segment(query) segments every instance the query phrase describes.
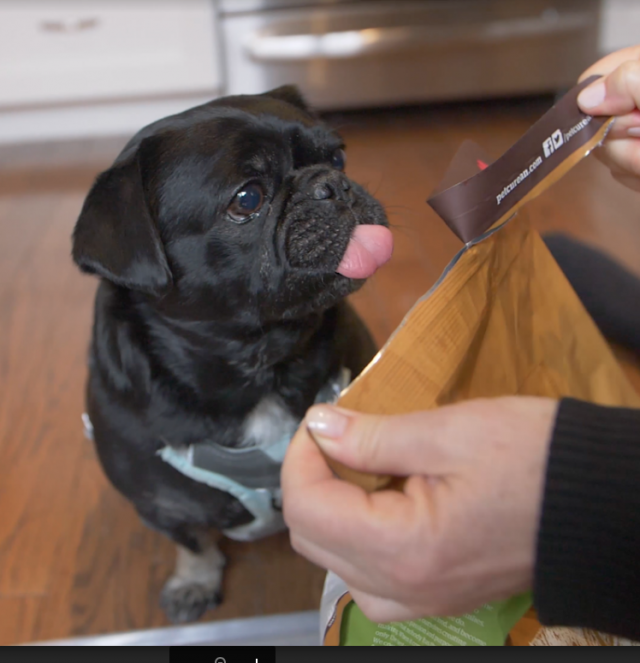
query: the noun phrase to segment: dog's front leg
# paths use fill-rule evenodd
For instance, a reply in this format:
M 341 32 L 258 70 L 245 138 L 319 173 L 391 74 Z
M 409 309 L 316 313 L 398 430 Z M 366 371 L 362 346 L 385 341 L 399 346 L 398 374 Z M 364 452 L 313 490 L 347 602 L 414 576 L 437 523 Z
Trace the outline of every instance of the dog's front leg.
M 161 596 L 161 604 L 169 620 L 175 623 L 195 621 L 207 610 L 216 607 L 222 600 L 221 590 L 225 560 L 217 545 L 218 537 L 212 533 L 198 533 L 197 538 L 199 551 L 193 550 L 178 544 L 176 565 L 174 573 L 165 584 Z

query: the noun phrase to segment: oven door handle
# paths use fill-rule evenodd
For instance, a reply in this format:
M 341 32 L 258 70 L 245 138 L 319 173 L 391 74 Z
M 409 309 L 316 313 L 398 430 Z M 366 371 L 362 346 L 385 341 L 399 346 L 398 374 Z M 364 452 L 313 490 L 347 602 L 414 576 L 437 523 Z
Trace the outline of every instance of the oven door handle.
M 435 26 L 372 28 L 315 34 L 271 35 L 255 33 L 244 45 L 247 52 L 256 61 L 301 61 L 321 58 L 334 59 L 356 58 L 371 54 L 394 53 L 417 47 L 444 47 L 454 45 L 481 45 L 501 42 L 521 38 L 556 35 L 581 30 L 594 24 L 593 14 L 586 12 L 559 13 L 553 10 L 548 10 L 537 17 L 491 21 L 476 25 L 458 26 Z

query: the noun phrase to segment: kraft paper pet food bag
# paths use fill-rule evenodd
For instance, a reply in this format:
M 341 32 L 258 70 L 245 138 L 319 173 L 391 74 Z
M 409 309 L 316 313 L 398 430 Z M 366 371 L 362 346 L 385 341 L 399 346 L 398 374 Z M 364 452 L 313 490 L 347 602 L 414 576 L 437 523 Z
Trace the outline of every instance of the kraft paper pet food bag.
M 416 304 L 375 359 L 341 396 L 339 406 L 368 413 L 395 414 L 428 409 L 472 398 L 510 395 L 567 396 L 613 406 L 640 407 L 640 397 L 634 391 L 605 341 L 570 286 L 537 232 L 530 225 L 521 207 L 558 180 L 603 140 L 612 118 L 594 118 L 583 114 L 576 105 L 577 94 L 596 77 L 571 90 L 506 153 L 492 165 L 473 144 L 465 144 L 454 160 L 441 185 L 428 202 L 465 244 L 432 289 Z M 627 645 L 629 641 L 581 629 L 542 627 L 536 618 L 530 594 L 483 606 L 464 616 L 421 619 L 404 623 L 376 624 L 369 621 L 352 600 L 344 583 L 330 572 L 326 580 L 321 609 L 321 635 L 324 645 L 409 646 L 525 645 Z M 386 489 L 402 490 L 403 479 L 357 473 L 328 459 L 335 474 L 370 491 Z

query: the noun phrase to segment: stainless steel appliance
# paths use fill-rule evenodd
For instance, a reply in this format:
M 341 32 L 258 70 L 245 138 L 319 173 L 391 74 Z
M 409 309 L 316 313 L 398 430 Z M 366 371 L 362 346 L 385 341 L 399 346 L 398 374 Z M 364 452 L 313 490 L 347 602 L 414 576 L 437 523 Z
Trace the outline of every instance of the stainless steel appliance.
M 572 85 L 581 71 L 597 59 L 600 0 L 218 0 L 222 37 L 227 94 L 256 93 L 287 83 L 296 83 L 319 110 L 485 97 L 554 91 Z

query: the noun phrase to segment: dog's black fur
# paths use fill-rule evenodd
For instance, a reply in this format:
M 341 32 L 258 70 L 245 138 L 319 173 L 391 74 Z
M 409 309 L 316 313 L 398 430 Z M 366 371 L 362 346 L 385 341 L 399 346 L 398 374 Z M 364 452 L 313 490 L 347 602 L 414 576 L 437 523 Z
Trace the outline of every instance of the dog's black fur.
M 382 206 L 342 172 L 342 140 L 309 111 L 296 89 L 287 86 L 263 95 L 220 99 L 150 125 L 132 139 L 110 169 L 100 175 L 88 195 L 73 234 L 73 258 L 82 270 L 102 277 L 96 297 L 87 399 L 98 455 L 109 480 L 133 503 L 143 520 L 197 555 L 201 550 L 199 532 L 204 528 L 224 529 L 250 522 L 251 516 L 233 497 L 183 476 L 155 455 L 165 442 L 178 447 L 209 439 L 231 447 L 242 443 L 243 422 L 265 395 L 275 396 L 294 417 L 302 418 L 321 386 L 344 365 L 357 375 L 376 352 L 367 330 L 343 299 L 363 284 L 335 273 L 356 223 L 388 224 Z M 218 599 L 215 595 L 197 598 L 185 592 L 164 602 L 173 619 L 193 618 Z M 263 189 L 264 205 L 252 216 L 239 218 L 236 194 L 250 187 L 249 204 Z

